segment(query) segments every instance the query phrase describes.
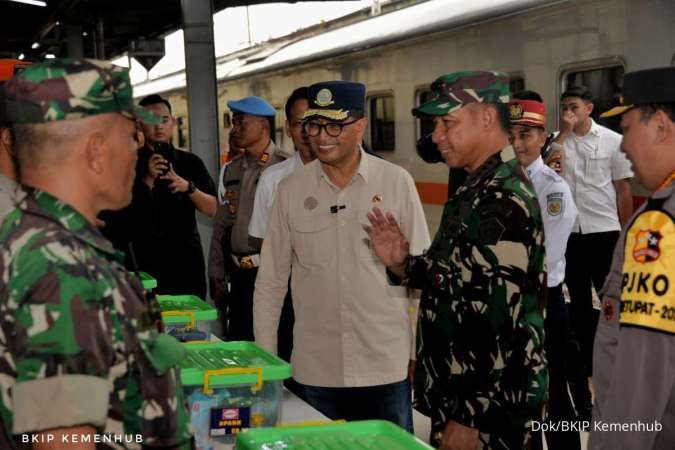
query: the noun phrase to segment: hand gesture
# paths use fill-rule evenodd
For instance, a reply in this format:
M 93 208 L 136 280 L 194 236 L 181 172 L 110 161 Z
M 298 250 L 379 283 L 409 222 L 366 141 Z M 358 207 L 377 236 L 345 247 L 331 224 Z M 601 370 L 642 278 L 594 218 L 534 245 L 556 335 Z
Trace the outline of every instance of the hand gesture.
M 189 188 L 189 182 L 176 174 L 172 167 L 169 164 L 169 169 L 164 176 L 162 175 L 158 178 L 171 181 L 168 187 L 173 194 L 180 192 L 187 192 Z
M 562 115 L 561 120 L 560 133 L 568 134 L 572 132 L 578 121 L 577 116 L 570 110 L 565 110 Z
M 388 267 L 398 275 L 404 271 L 407 258 L 409 255 L 409 244 L 406 238 L 401 231 L 397 222 L 391 213 L 383 214 L 381 210 L 375 207 L 372 212 L 367 214 L 368 219 L 371 225 L 363 225 L 363 228 L 370 238 L 372 248 L 383 264 Z
M 479 430 L 477 429 L 465 426 L 452 420 L 447 423 L 444 431 L 439 449 L 442 450 L 476 450 L 478 446 L 478 442 Z
M 149 158 L 148 165 L 148 172 L 151 177 L 155 179 L 161 176 L 166 173 L 169 168 L 169 163 L 164 157 L 159 154 L 155 153 Z

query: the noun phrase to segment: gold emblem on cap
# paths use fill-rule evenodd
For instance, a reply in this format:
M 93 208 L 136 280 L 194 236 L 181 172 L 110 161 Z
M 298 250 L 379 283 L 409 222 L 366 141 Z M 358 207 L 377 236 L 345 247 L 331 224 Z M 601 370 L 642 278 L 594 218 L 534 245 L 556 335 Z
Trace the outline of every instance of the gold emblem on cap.
M 517 103 L 515 103 L 510 106 L 509 114 L 509 118 L 512 120 L 518 120 L 522 118 L 524 113 L 523 109 L 521 105 Z
M 312 197 L 307 197 L 304 201 L 304 205 L 305 209 L 310 210 L 310 211 L 314 209 L 318 206 L 318 201 L 316 198 Z
M 334 104 L 332 92 L 328 88 L 324 88 L 319 90 L 316 96 L 315 102 L 318 106 L 325 107 Z
M 377 203 L 382 202 L 383 198 L 382 195 L 378 194 L 377 194 L 373 196 L 372 201 L 373 203 Z

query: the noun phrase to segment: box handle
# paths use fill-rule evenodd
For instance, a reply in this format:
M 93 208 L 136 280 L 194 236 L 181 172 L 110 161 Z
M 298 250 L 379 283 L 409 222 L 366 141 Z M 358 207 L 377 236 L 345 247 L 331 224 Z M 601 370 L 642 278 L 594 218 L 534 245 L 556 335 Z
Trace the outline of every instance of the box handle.
M 164 317 L 171 316 L 187 316 L 189 320 L 187 328 L 192 329 L 196 328 L 196 322 L 195 313 L 192 311 L 183 311 L 174 310 L 170 311 L 164 311 L 160 314 Z
M 204 381 L 203 392 L 207 395 L 211 395 L 213 391 L 210 386 L 210 377 L 220 375 L 230 375 L 257 374 L 257 383 L 251 387 L 252 392 L 256 392 L 262 389 L 263 381 L 263 368 L 234 368 L 228 368 L 213 370 L 208 370 L 204 372 Z

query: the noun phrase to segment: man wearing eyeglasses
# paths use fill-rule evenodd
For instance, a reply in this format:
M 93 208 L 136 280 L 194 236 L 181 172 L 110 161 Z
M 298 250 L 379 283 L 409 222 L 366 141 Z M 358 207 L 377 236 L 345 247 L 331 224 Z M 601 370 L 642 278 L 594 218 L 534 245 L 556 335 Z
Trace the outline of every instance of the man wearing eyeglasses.
M 256 188 L 263 170 L 285 159 L 286 155 L 279 150 L 271 138 L 272 131 L 270 121 L 275 115 L 274 107 L 260 97 L 250 96 L 237 101 L 228 101 L 228 106 L 233 114 L 231 134 L 231 142 L 235 147 L 244 149 L 243 153 L 235 157 L 223 172 L 221 180 L 224 195 L 220 198 L 215 218 L 209 258 L 209 276 L 211 297 L 225 314 L 224 335 L 227 340 L 253 341 L 252 304 L 254 286 L 259 264 L 259 246 L 249 240 L 248 230 L 254 204 Z
M 393 287 L 387 282 L 385 267 L 375 256 L 362 226 L 367 221 L 366 214 L 375 204 L 386 208 L 398 217 L 410 240 L 411 248 L 421 252 L 429 245 L 430 239 L 424 213 L 412 177 L 402 168 L 364 152 L 360 144 L 368 123 L 364 116 L 365 88 L 363 84 L 344 81 L 316 83 L 309 87 L 309 108 L 304 115 L 304 126 L 311 146 L 318 159 L 300 168 L 280 182 L 261 252 L 261 264 L 254 297 L 254 329 L 257 343 L 274 352 L 277 347 L 277 328 L 290 273 L 295 317 L 293 353 L 291 357 L 294 378 L 299 384 L 301 397 L 331 419 L 385 419 L 412 431 L 411 392 L 408 377 L 409 360 L 414 353 L 413 319 L 416 315 L 416 302 L 405 287 Z

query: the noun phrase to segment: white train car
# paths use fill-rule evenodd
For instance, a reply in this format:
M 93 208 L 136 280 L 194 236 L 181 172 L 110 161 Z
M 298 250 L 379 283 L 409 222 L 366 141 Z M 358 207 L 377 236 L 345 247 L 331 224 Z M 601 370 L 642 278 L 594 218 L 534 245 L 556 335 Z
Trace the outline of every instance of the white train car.
M 447 166 L 426 164 L 415 153 L 415 141 L 430 126 L 413 118 L 409 112 L 428 95 L 428 85 L 440 74 L 460 70 L 496 70 L 511 73 L 513 90 L 530 89 L 540 92 L 549 107 L 548 126 L 555 130 L 559 119 L 558 99 L 565 86 L 575 83 L 587 85 L 597 97 L 596 110 L 603 110 L 618 101 L 623 72 L 645 68 L 675 64 L 675 0 L 443 0 L 415 1 L 406 0 L 387 4 L 377 17 L 362 13 L 220 58 L 217 63 L 222 152 L 226 152 L 229 123 L 226 100 L 259 94 L 277 108 L 277 142 L 289 148 L 291 144 L 283 134 L 283 106 L 287 97 L 296 87 L 330 79 L 348 79 L 367 85 L 369 128 L 365 141 L 385 158 L 408 169 L 416 181 L 432 232 L 436 231 L 447 192 Z M 160 92 L 169 98 L 180 121 L 176 138 L 181 145 L 188 145 L 188 123 L 184 72 L 179 72 L 134 86 L 137 97 Z

